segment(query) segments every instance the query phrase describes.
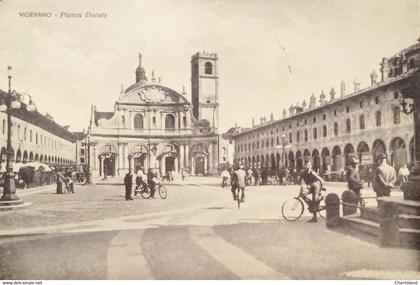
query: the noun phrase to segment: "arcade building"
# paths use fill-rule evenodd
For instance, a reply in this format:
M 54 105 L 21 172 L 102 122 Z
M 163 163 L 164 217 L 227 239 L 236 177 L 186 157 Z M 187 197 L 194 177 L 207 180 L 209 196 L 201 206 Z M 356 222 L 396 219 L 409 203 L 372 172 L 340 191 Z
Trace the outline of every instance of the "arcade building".
M 160 77 L 157 81 L 152 71 L 150 80 L 146 77 L 146 73 L 143 67 L 141 53 L 139 57 L 139 64 L 135 72 L 135 83 L 125 90 L 121 90 L 112 112 L 97 111 L 96 106 L 92 106 L 90 124 L 88 130 L 88 138 L 90 142 L 90 167 L 94 175 L 107 176 L 124 175 L 130 167 L 135 173 L 141 166 L 146 170 L 150 168 L 164 175 L 170 171 L 178 172 L 184 168 L 192 174 L 201 175 L 216 173 L 219 161 L 219 152 L 218 119 L 219 115 L 218 72 L 218 57 L 216 53 L 198 52 L 191 57 L 191 104 L 184 89 L 181 93 L 161 84 Z

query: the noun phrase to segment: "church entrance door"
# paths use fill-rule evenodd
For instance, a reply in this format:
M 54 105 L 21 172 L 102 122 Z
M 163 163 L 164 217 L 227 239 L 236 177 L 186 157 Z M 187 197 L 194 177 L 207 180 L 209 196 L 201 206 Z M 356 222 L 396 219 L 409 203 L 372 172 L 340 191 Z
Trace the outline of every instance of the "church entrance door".
M 105 176 L 115 176 L 115 159 L 114 157 L 104 158 L 104 172 Z
M 198 175 L 204 175 L 205 173 L 204 163 L 205 161 L 203 157 L 198 157 L 196 158 L 195 159 L 195 174 Z
M 143 168 L 145 167 L 144 163 L 145 165 L 145 155 L 141 155 L 141 156 L 134 157 L 133 160 L 133 165 L 134 173 L 138 173 L 137 172 L 142 166 Z
M 166 157 L 165 160 L 165 173 L 167 173 L 174 170 L 175 169 L 174 165 L 175 167 L 175 158 L 173 157 Z

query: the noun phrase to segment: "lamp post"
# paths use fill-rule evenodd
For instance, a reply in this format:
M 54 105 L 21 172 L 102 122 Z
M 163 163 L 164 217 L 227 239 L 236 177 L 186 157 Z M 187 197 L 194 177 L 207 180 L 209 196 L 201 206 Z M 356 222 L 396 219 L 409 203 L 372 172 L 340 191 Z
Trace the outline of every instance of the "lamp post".
M 8 65 L 7 69 L 8 83 L 8 92 L 5 99 L 4 98 L 0 104 L 0 111 L 6 113 L 7 117 L 7 144 L 6 169 L 5 180 L 3 184 L 3 194 L 0 200 L 3 206 L 9 206 L 15 204 L 22 204 L 23 202 L 16 194 L 16 189 L 13 170 L 13 157 L 11 137 L 12 122 L 11 117 L 12 109 L 20 109 L 22 105 L 19 100 L 20 98 L 15 91 L 11 89 L 12 72 L 12 67 Z M 36 109 L 31 98 L 26 106 L 27 111 L 32 112 Z
M 86 136 L 87 138 L 87 142 L 81 144 L 86 147 L 87 145 L 87 177 L 85 185 L 91 185 L 93 184 L 92 180 L 92 176 L 90 164 L 90 156 L 91 158 L 90 151 L 90 147 L 95 145 L 95 142 L 90 142 L 90 137 L 89 132 Z
M 283 151 L 282 155 L 283 159 L 282 160 L 283 166 L 284 168 L 286 163 L 285 150 L 285 134 L 283 134 L 281 135 L 282 141 L 282 153 Z

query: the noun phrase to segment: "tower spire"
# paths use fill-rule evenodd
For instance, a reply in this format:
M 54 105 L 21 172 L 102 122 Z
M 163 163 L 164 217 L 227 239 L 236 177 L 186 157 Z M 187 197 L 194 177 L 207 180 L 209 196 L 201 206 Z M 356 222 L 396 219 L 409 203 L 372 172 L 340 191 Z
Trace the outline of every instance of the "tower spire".
M 136 76 L 136 83 L 140 83 L 140 84 L 144 85 L 144 84 L 147 80 L 145 73 L 145 71 L 142 67 L 142 56 L 140 52 L 139 54 L 139 65 L 136 70 L 135 72 Z

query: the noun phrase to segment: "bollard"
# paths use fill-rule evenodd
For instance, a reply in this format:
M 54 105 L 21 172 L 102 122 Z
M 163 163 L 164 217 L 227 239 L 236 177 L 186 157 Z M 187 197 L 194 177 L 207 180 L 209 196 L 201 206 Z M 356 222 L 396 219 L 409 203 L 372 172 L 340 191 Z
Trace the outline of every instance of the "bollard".
M 343 216 L 352 215 L 356 213 L 357 209 L 357 203 L 358 203 L 356 194 L 351 190 L 348 190 L 344 191 L 341 197 L 343 205 Z
M 329 193 L 326 197 L 325 201 L 326 205 L 326 226 L 329 228 L 334 228 L 339 226 L 340 224 L 340 214 L 339 216 L 340 210 L 340 200 L 337 194 L 333 193 Z
M 378 201 L 380 220 L 380 242 L 381 246 L 388 247 L 393 247 L 400 246 L 400 239 L 398 221 L 397 217 L 398 215 L 398 208 L 397 204 L 390 201 L 385 198 L 379 198 Z

